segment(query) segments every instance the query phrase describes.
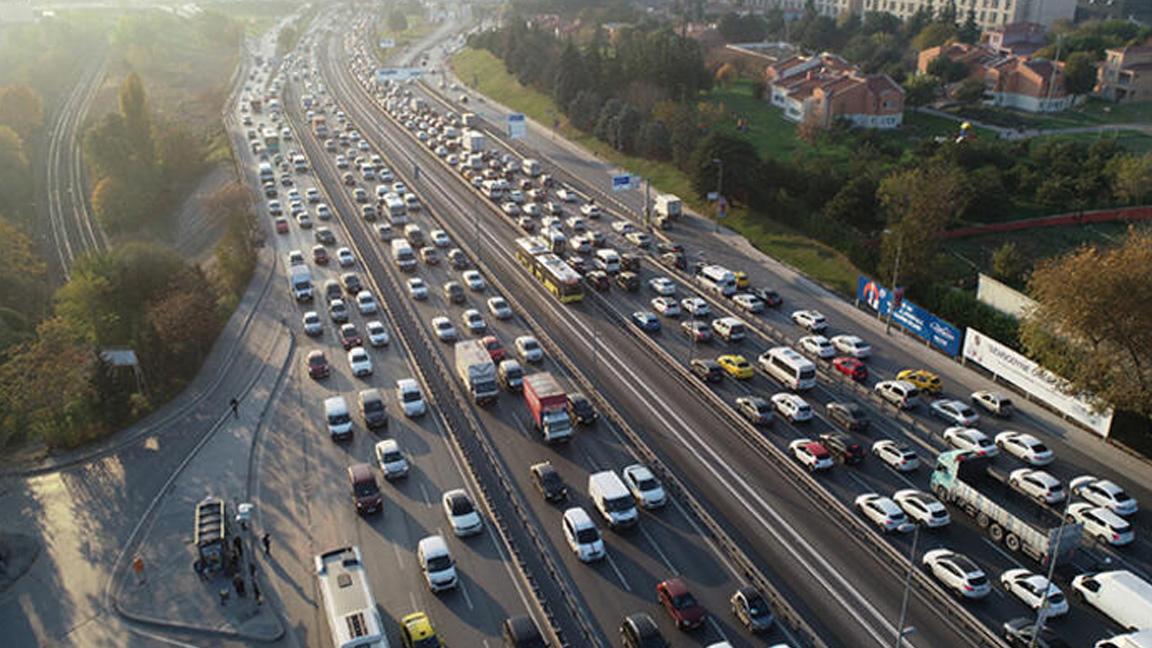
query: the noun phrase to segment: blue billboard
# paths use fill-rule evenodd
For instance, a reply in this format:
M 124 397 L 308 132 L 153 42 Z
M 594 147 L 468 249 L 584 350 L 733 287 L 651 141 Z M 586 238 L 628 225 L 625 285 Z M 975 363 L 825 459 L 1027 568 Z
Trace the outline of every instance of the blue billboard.
M 958 328 L 921 307 L 905 299 L 901 299 L 891 319 L 906 330 L 927 341 L 930 345 L 952 357 L 960 356 L 963 336 Z M 861 274 L 858 279 L 856 298 L 883 317 L 887 317 L 892 303 L 892 291 L 879 283 Z

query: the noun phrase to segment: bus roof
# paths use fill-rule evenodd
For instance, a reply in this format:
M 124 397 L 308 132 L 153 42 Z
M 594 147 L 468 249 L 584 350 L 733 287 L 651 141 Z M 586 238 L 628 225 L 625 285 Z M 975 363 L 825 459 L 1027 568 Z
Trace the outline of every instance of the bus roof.
M 549 253 L 540 255 L 537 258 L 541 265 L 551 274 L 554 279 L 563 283 L 579 283 L 581 280 L 581 276 L 559 257 L 554 254 Z
M 522 237 L 516 239 L 516 244 L 530 256 L 537 256 L 551 252 L 551 247 L 542 237 Z
M 335 644 L 339 648 L 352 645 L 360 645 L 363 639 L 383 636 L 373 599 L 368 585 L 358 547 L 344 547 L 316 556 L 316 568 Z

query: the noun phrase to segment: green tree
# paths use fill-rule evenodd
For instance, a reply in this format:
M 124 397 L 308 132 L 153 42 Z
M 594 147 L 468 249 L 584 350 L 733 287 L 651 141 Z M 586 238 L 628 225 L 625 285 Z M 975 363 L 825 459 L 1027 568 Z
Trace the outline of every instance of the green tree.
M 31 198 L 31 172 L 22 142 L 18 134 L 8 126 L 0 125 L 0 206 L 12 213 L 26 213 Z
M 954 61 L 944 55 L 940 55 L 930 61 L 926 69 L 927 74 L 937 77 L 945 84 L 950 84 L 963 80 L 969 76 L 969 69 L 962 61 Z
M 1115 157 L 1109 161 L 1106 170 L 1113 196 L 1119 201 L 1128 204 L 1142 204 L 1152 196 L 1152 153 L 1139 156 L 1132 153 Z
M 205 160 L 205 150 L 203 144 L 187 128 L 175 123 L 165 123 L 158 127 L 155 145 L 160 172 L 164 180 L 170 183 L 192 178 L 203 169 Z
M 954 24 L 939 22 L 932 22 L 923 28 L 911 41 L 911 47 L 917 51 L 922 51 L 929 48 L 944 44 L 956 36 L 956 28 Z
M 1067 92 L 1074 95 L 1081 95 L 1091 93 L 1095 85 L 1097 77 L 1096 58 L 1093 54 L 1085 52 L 1074 52 L 1067 59 L 1064 69 L 1064 81 Z
M 278 57 L 282 57 L 286 54 L 294 49 L 299 41 L 300 34 L 294 26 L 290 25 L 286 25 L 281 29 L 277 35 L 276 48 L 276 53 Z
M 134 164 L 133 150 L 123 116 L 118 113 L 107 113 L 98 122 L 87 130 L 84 135 L 83 146 L 84 157 L 90 171 L 95 179 L 113 176 L 129 175 Z
M 976 78 L 968 78 L 961 82 L 952 93 L 954 99 L 966 104 L 975 104 L 983 100 L 986 89 L 983 80 Z
M 888 277 L 892 275 L 898 254 L 900 258 L 899 271 L 902 286 L 927 286 L 933 278 L 940 233 L 965 208 L 966 190 L 963 172 L 954 167 L 937 164 L 930 166 L 920 166 L 892 173 L 882 180 L 877 191 L 877 197 L 888 219 L 888 233 L 883 237 L 881 253 L 881 276 Z
M 396 9 L 389 13 L 387 21 L 388 28 L 391 32 L 396 33 L 402 32 L 408 30 L 408 22 L 407 17 L 402 10 Z
M 930 74 L 913 76 L 903 84 L 905 92 L 905 104 L 914 107 L 927 105 L 935 101 L 941 90 L 941 83 L 939 78 Z
M 589 90 L 587 75 L 581 54 L 574 44 L 568 43 L 562 52 L 558 62 L 552 90 L 552 96 L 560 108 L 566 110 L 582 90 Z
M 133 230 L 143 223 L 148 205 L 142 198 L 146 195 L 120 176 L 106 176 L 97 182 L 93 188 L 91 198 L 94 215 L 103 227 L 113 232 L 123 232 Z
M 1019 281 L 1027 270 L 1029 263 L 1017 246 L 1011 242 L 1006 242 L 995 250 L 991 258 L 991 267 L 993 276 L 998 279 L 1010 283 L 1015 283 Z
M 139 75 L 134 72 L 127 76 L 118 89 L 119 108 L 124 121 L 125 135 L 131 145 L 135 161 L 143 168 L 151 168 L 155 161 L 155 146 L 153 140 L 153 124 L 143 83 Z
M 33 135 L 43 126 L 44 112 L 44 104 L 43 99 L 37 90 L 28 85 L 18 85 L 0 86 L 0 125 L 7 125 L 18 134 L 23 142 L 28 142 Z
M 698 143 L 688 164 L 693 187 L 700 197 L 719 188 L 730 203 L 740 202 L 746 204 L 758 186 L 757 172 L 760 167 L 760 160 L 757 150 L 747 139 L 722 132 L 712 132 Z M 721 169 L 723 173 L 722 184 L 720 176 Z
M 980 28 L 976 21 L 976 12 L 974 7 L 968 10 L 964 23 L 957 32 L 957 39 L 961 42 L 970 44 L 974 44 L 979 41 L 981 32 Z

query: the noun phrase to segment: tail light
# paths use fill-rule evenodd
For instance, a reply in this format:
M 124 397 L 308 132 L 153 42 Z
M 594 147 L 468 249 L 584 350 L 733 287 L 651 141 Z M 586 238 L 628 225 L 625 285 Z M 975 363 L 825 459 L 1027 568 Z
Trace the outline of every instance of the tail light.
M 1120 535 L 1116 533 L 1112 533 L 1112 538 L 1113 542 L 1116 542 L 1120 540 Z
M 970 592 L 975 590 L 972 586 L 965 584 L 963 587 L 964 590 Z

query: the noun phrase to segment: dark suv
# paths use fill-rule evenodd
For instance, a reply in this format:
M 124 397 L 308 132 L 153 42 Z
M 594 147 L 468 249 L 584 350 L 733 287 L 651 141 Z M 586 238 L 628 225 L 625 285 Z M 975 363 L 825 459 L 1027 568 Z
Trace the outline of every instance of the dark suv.
M 692 373 L 705 382 L 718 382 L 723 380 L 723 371 L 720 365 L 714 360 L 697 358 L 692 360 L 690 366 Z
M 670 644 L 663 638 L 655 621 L 651 616 L 643 612 L 638 612 L 627 616 L 623 620 L 619 629 L 622 645 L 628 648 L 665 648 Z
M 382 510 L 383 502 L 380 490 L 371 466 L 365 462 L 352 465 L 347 469 L 354 501 L 357 512 L 362 515 Z
M 835 460 L 848 465 L 860 464 L 864 459 L 865 452 L 862 446 L 846 435 L 837 433 L 829 433 L 819 436 L 824 446 L 833 456 Z
M 583 393 L 577 392 L 573 392 L 568 395 L 568 410 L 571 417 L 578 423 L 582 425 L 590 425 L 596 422 L 598 414 L 591 402 Z
M 862 432 L 868 429 L 870 423 L 864 411 L 860 406 L 853 403 L 841 402 L 832 402 L 827 404 L 826 409 L 827 415 L 832 423 L 846 430 Z
M 562 478 L 550 462 L 545 461 L 531 466 L 530 470 L 533 483 L 547 501 L 553 501 L 558 502 L 566 500 L 568 495 L 567 487 Z

